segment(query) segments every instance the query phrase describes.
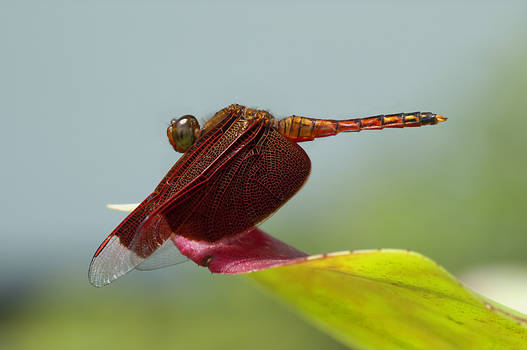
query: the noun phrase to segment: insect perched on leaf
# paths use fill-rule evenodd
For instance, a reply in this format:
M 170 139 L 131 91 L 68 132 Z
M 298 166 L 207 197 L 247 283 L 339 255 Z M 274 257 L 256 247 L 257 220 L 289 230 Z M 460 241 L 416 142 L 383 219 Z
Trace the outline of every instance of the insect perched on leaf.
M 268 112 L 237 105 L 232 105 L 219 111 L 201 128 L 195 117 L 188 115 L 172 120 L 167 130 L 168 139 L 175 150 L 184 154 L 168 172 L 153 192 L 128 215 L 103 242 L 94 254 L 89 271 L 89 280 L 95 286 L 102 286 L 109 283 L 135 268 L 146 270 L 177 264 L 190 258 L 202 266 L 208 266 L 217 257 L 213 254 L 197 258 L 187 247 L 210 246 L 227 240 L 231 250 L 225 249 L 224 255 L 231 259 L 242 250 L 247 250 L 245 260 L 252 255 L 276 258 L 276 251 L 283 255 L 301 256 L 299 252 L 290 247 L 273 246 L 273 242 L 253 228 L 270 216 L 289 200 L 302 186 L 308 178 L 311 166 L 309 157 L 297 143 L 344 132 L 390 128 L 414 127 L 437 124 L 447 119 L 442 116 L 427 112 L 403 113 L 337 121 L 333 120 L 291 116 L 278 121 Z M 244 271 L 255 270 L 255 266 L 245 267 Z M 252 235 L 241 235 L 248 231 Z

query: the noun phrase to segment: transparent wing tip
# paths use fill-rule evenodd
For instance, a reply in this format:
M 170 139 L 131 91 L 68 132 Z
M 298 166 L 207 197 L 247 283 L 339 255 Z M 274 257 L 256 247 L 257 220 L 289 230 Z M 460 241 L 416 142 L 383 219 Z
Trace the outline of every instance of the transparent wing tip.
M 131 251 L 120 243 L 118 238 L 114 236 L 110 240 L 100 253 L 92 259 L 88 273 L 89 282 L 96 287 L 101 287 L 110 283 L 124 275 L 133 269 L 138 264 L 143 260 L 138 257 Z

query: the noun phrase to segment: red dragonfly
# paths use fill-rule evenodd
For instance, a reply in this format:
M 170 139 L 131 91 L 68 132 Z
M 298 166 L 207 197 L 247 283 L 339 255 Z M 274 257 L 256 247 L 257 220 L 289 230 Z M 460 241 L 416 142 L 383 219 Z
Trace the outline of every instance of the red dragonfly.
M 311 166 L 309 157 L 297 143 L 347 132 L 388 128 L 418 127 L 445 121 L 446 117 L 428 112 L 402 113 L 344 120 L 316 119 L 293 115 L 278 121 L 269 112 L 236 105 L 231 105 L 219 111 L 201 128 L 195 117 L 188 115 L 172 120 L 167 130 L 169 140 L 174 149 L 184 154 L 168 172 L 152 193 L 116 227 L 95 252 L 89 271 L 89 280 L 95 286 L 106 285 L 133 269 L 148 270 L 176 264 L 186 260 L 170 238 L 179 237 L 198 242 L 215 242 L 221 239 L 247 230 L 259 224 L 285 204 L 302 186 L 308 178 Z M 207 266 L 208 261 L 202 261 L 201 265 Z

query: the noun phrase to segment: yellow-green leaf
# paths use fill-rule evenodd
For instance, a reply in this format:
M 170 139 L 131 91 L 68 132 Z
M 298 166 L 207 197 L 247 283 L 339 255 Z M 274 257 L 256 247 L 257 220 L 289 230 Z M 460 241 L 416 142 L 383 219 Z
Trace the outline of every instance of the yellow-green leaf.
M 476 294 L 465 287 L 435 262 L 417 253 L 398 250 L 377 250 L 371 251 L 344 252 L 311 256 L 303 260 L 290 263 L 284 261 L 285 265 L 252 273 L 247 275 L 290 303 L 307 315 L 321 328 L 347 344 L 357 349 L 527 349 L 527 316 L 505 307 Z M 133 210 L 137 204 L 107 205 L 111 209 L 126 211 Z
M 346 344 L 358 349 L 527 349 L 527 317 L 488 301 L 466 288 L 435 262 L 417 253 L 397 250 L 347 252 L 315 256 L 301 262 L 253 273 L 248 276 L 293 305 L 322 328 Z

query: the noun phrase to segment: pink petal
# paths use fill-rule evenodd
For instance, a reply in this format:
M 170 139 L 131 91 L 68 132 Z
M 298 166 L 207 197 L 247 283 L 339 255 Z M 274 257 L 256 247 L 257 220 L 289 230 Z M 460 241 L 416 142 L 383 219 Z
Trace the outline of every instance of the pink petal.
M 196 241 L 180 236 L 172 236 L 172 240 L 181 252 L 181 253 L 200 265 L 208 267 L 211 272 L 231 274 L 252 272 L 289 263 L 306 257 L 307 254 L 273 237 L 255 227 L 243 232 L 232 236 L 226 237 L 214 242 L 200 241 Z

